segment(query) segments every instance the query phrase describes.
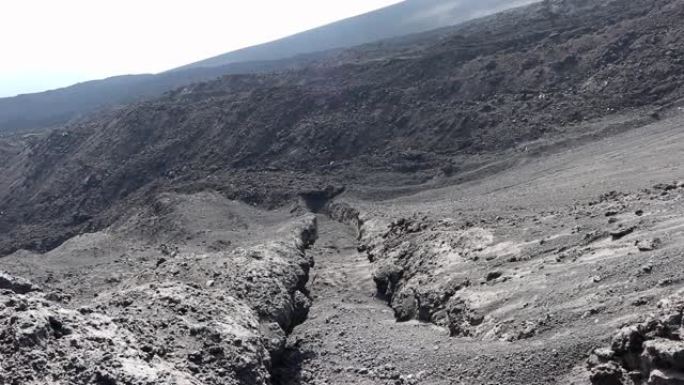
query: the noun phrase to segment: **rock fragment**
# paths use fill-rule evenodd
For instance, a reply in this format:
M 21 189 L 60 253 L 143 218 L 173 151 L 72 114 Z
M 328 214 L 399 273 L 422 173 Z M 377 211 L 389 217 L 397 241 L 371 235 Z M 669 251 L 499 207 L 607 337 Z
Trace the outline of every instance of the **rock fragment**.
M 29 281 L 19 277 L 14 277 L 7 274 L 3 272 L 0 272 L 0 289 L 4 289 L 12 291 L 18 294 L 24 294 L 37 291 L 41 289 Z
M 642 385 L 679 385 L 684 384 L 684 343 L 681 339 L 681 331 L 684 324 L 684 298 L 680 295 L 675 295 L 660 302 L 658 314 L 642 323 L 624 327 L 614 336 L 610 348 L 596 349 L 586 362 L 590 370 L 590 379 L 594 385 L 618 385 L 632 383 Z M 631 382 L 627 382 L 628 377 Z
M 632 233 L 636 230 L 636 226 L 618 226 L 620 227 L 614 229 L 609 232 L 613 240 L 618 240 Z

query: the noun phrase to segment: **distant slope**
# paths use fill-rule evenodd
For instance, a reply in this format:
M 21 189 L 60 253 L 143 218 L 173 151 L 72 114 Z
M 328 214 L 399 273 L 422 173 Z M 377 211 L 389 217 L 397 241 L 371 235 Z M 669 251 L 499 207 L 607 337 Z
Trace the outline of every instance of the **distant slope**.
M 231 76 L 169 92 L 163 98 L 133 105 L 32 138 L 23 151 L 5 150 L 7 162 L 0 169 L 0 255 L 21 249 L 49 250 L 75 234 L 101 230 L 138 204 L 148 204 L 156 192 L 170 191 L 188 193 L 215 189 L 230 199 L 271 207 L 290 204 L 299 194 L 319 191 L 326 186 L 408 186 L 426 182 L 437 183 L 445 177 L 462 178 L 506 166 L 505 155 L 517 153 L 533 156 L 544 150 L 543 144 L 586 137 L 651 122 L 668 113 L 662 106 L 680 106 L 684 96 L 684 76 L 680 52 L 684 52 L 684 2 L 679 0 L 553 0 L 554 10 L 535 5 L 453 28 L 451 34 L 431 43 L 378 53 L 377 44 L 366 58 L 360 47 L 352 62 L 339 62 L 272 74 Z M 617 119 L 621 113 L 635 116 L 624 125 L 605 125 L 596 123 L 609 115 Z
M 195 68 L 154 75 L 150 74 L 121 76 L 85 82 L 55 90 L 0 99 L 0 135 L 42 129 L 64 124 L 72 120 L 99 110 L 157 97 L 170 90 L 194 83 L 211 80 L 223 75 L 246 73 L 257 73 L 286 68 L 300 60 L 309 60 L 305 58 L 292 58 L 294 59 L 269 62 L 240 63 L 210 68 Z
M 318 28 L 268 43 L 231 52 L 188 65 L 180 68 L 210 67 L 238 62 L 279 59 L 299 54 L 359 45 L 388 38 L 412 34 L 453 25 L 510 8 L 533 3 L 540 0 L 407 0 L 401 3 L 372 12 L 340 21 Z
M 270 43 L 233 52 L 157 75 L 131 75 L 87 82 L 56 90 L 0 99 L 0 135 L 26 131 L 34 131 L 66 123 L 73 119 L 99 110 L 160 96 L 164 92 L 194 83 L 209 80 L 226 74 L 254 73 L 283 70 L 315 60 L 317 56 L 312 53 L 339 47 L 349 47 L 390 37 L 401 36 L 455 24 L 507 8 L 536 1 L 532 0 L 408 0 L 402 3 Z M 310 55 L 295 57 L 302 54 Z

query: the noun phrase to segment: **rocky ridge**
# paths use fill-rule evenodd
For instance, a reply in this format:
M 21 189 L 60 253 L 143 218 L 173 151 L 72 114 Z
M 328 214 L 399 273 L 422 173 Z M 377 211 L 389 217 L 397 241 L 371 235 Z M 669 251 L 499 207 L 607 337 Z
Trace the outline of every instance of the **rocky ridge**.
M 0 325 L 0 351 L 6 358 L 0 366 L 0 382 L 13 385 L 54 383 L 93 384 L 270 384 L 271 370 L 278 364 L 288 333 L 305 319 L 311 303 L 305 287 L 313 261 L 304 252 L 316 239 L 316 218 L 307 217 L 291 230 L 291 236 L 265 244 L 206 255 L 185 256 L 180 254 L 160 259 L 154 267 L 140 272 L 122 288 L 100 293 L 86 305 L 72 307 L 69 296 L 57 291 L 43 291 L 27 281 L 4 274 L 0 276 L 1 296 Z M 193 261 L 190 270 L 186 261 Z
M 684 383 L 684 369 L 683 365 L 684 343 L 681 336 L 684 306 L 684 297 L 681 292 L 658 302 L 657 311 L 644 322 L 624 327 L 614 336 L 609 347 L 595 349 L 586 363 L 591 372 L 591 379 L 593 385 L 619 385 L 631 383 L 649 385 L 668 385 Z

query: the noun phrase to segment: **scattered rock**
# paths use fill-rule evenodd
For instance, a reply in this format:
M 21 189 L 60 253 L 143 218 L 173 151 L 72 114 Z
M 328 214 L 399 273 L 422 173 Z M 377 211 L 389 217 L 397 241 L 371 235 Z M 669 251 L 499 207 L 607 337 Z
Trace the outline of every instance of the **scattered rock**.
M 610 363 L 601 364 L 591 369 L 590 376 L 591 383 L 594 385 L 624 385 L 623 371 L 616 363 L 608 362 Z
M 633 307 L 634 306 L 643 306 L 649 303 L 649 299 L 645 297 L 640 297 L 636 299 L 632 302 Z
M 679 188 L 679 183 L 682 183 L 680 182 L 674 182 L 670 183 L 660 183 L 653 186 L 654 189 L 658 190 L 667 191 L 671 191 L 676 189 Z
M 626 384 L 625 379 L 629 377 L 634 383 L 651 385 L 658 384 L 671 385 L 684 383 L 684 342 L 680 339 L 684 318 L 684 298 L 680 295 L 675 295 L 660 302 L 658 312 L 655 316 L 640 324 L 624 327 L 614 336 L 610 349 L 596 349 L 588 359 L 587 364 L 591 372 L 590 378 L 593 384 Z
M 653 239 L 643 240 L 638 240 L 635 242 L 635 246 L 641 251 L 643 252 L 652 251 L 657 249 L 661 246 L 662 242 L 659 238 L 651 238 Z
M 623 227 L 621 226 L 616 229 L 610 231 L 609 233 L 611 236 L 613 240 L 618 240 L 632 233 L 636 230 L 636 226 Z
M 500 278 L 503 274 L 502 272 L 498 271 L 492 271 L 487 274 L 485 278 L 487 282 Z
M 18 277 L 14 277 L 7 274 L 3 272 L 0 272 L 0 289 L 10 290 L 18 294 L 24 294 L 37 291 L 40 291 L 40 288 L 36 286 L 27 280 Z
M 648 381 L 648 385 L 684 385 L 684 374 L 676 371 L 663 369 L 656 369 L 651 372 Z

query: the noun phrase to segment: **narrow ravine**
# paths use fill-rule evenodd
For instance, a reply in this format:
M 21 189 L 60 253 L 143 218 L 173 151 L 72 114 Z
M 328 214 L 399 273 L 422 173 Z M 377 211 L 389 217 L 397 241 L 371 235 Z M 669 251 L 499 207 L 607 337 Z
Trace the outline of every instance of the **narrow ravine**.
M 365 253 L 359 251 L 355 216 L 359 213 L 343 205 L 328 205 L 326 211 L 340 222 L 321 214 L 317 215 L 319 239 L 308 252 L 316 259 L 307 287 L 313 303 L 306 321 L 296 327 L 288 339 L 288 347 L 274 372 L 273 385 L 419 385 L 499 385 L 503 384 L 530 385 L 569 384 L 565 377 L 558 377 L 559 372 L 574 378 L 579 357 L 566 354 L 561 359 L 558 352 L 566 350 L 577 352 L 589 351 L 583 340 L 571 336 L 560 336 L 552 341 L 535 339 L 513 342 L 498 339 L 461 336 L 451 337 L 448 328 L 418 321 L 397 322 L 393 309 L 385 301 L 376 296 L 376 285 L 372 278 L 373 267 Z
M 446 368 L 436 369 L 442 347 L 448 345 L 448 332 L 432 325 L 415 322 L 396 323 L 393 313 L 385 302 L 375 297 L 375 285 L 371 277 L 371 267 L 365 255 L 358 253 L 355 229 L 319 215 L 319 239 L 309 252 L 315 257 L 316 265 L 312 271 L 309 286 L 313 302 L 307 321 L 296 328 L 290 338 L 290 351 L 275 378 L 276 383 L 282 385 L 311 384 L 369 384 L 452 383 L 445 374 Z

